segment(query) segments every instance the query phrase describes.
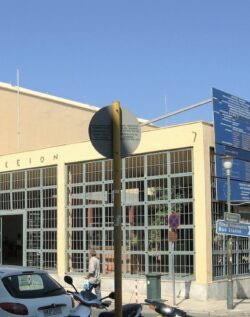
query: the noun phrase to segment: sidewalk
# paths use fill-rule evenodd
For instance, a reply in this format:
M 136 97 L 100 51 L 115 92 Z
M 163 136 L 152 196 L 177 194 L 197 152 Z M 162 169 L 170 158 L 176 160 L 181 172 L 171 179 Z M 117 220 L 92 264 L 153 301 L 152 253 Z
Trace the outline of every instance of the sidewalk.
M 189 316 L 196 317 L 226 317 L 230 316 L 235 317 L 250 317 L 250 299 L 234 299 L 234 309 L 230 310 L 227 309 L 227 304 L 226 300 L 212 300 L 202 301 L 191 299 L 182 299 L 176 301 L 176 307 L 185 311 Z M 160 315 L 151 309 L 150 309 L 148 305 L 142 302 L 138 302 L 143 304 L 142 309 L 142 316 L 147 317 L 155 317 Z M 99 309 L 93 308 L 93 316 L 96 317 L 99 315 L 100 311 Z M 109 307 L 108 311 L 115 309 L 114 303 Z M 132 302 L 124 300 L 123 304 L 131 303 Z M 166 301 L 166 304 L 172 305 L 171 301 Z
M 219 317 L 232 316 L 239 317 L 250 316 L 250 299 L 234 299 L 233 304 L 234 306 L 232 310 L 227 310 L 227 300 L 218 300 L 214 299 L 204 300 L 188 299 L 176 298 L 176 307 L 177 307 L 185 311 L 190 316 L 199 317 L 197 316 L 206 317 Z M 146 305 L 144 299 L 146 298 L 139 294 L 138 295 L 137 303 L 143 303 L 143 311 L 142 315 L 146 317 L 159 315 L 157 313 L 150 309 L 148 305 Z M 128 303 L 136 302 L 135 296 L 131 296 L 129 297 L 123 294 L 123 304 Z M 163 302 L 169 305 L 173 305 L 171 297 L 167 299 L 169 300 Z
M 227 309 L 227 300 L 214 300 L 200 301 L 188 299 L 181 302 L 177 302 L 177 306 L 182 309 L 188 312 L 192 316 L 206 316 L 250 316 L 250 299 L 241 300 L 236 298 L 233 303 L 234 303 L 234 307 L 231 311 Z
M 199 316 L 204 317 L 211 316 L 216 317 L 233 316 L 237 317 L 244 316 L 250 316 L 250 299 L 234 299 L 234 309 L 230 310 L 227 309 L 227 304 L 226 300 L 213 300 L 201 301 L 190 299 L 185 299 L 176 301 L 176 306 L 181 309 L 187 312 L 189 316 L 195 316 L 193 317 Z M 147 305 L 143 305 L 143 315 L 154 314 L 154 313 Z M 171 301 L 167 301 L 166 304 L 172 305 Z

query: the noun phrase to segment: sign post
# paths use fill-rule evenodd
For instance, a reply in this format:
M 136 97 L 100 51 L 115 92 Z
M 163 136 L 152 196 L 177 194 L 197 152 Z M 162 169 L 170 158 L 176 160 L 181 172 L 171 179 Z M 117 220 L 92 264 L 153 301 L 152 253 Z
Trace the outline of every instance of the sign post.
M 114 174 L 113 178 L 114 188 L 114 206 L 113 210 L 114 226 L 114 268 L 115 290 L 115 317 L 122 317 L 122 233 L 121 226 L 122 222 L 121 207 L 121 159 L 131 155 L 140 143 L 140 128 L 136 118 L 128 111 L 120 107 L 119 101 L 113 101 L 112 106 L 108 106 L 101 109 L 94 115 L 90 123 L 89 130 L 90 139 L 94 148 L 105 157 L 113 159 L 113 168 Z
M 172 212 L 168 219 L 169 227 L 169 235 L 168 235 L 170 243 L 171 249 L 171 254 L 172 278 L 172 282 L 173 302 L 174 307 L 176 304 L 175 285 L 175 242 L 176 242 L 178 238 L 177 231 L 176 231 L 179 226 L 180 222 L 179 214 Z
M 175 249 L 175 243 L 173 240 L 171 243 L 171 255 L 172 271 L 172 282 L 173 304 L 175 307 L 176 303 L 176 299 L 175 282 L 175 253 L 174 255 Z
M 121 243 L 122 239 L 121 224 L 121 165 L 121 160 L 120 133 L 120 124 L 121 126 L 120 120 L 121 116 L 120 109 L 120 103 L 116 100 L 112 105 L 113 129 L 113 155 L 114 187 L 114 207 L 113 211 L 114 221 L 114 257 L 115 261 L 114 265 L 115 287 L 115 316 L 118 317 L 122 316 L 122 260 Z

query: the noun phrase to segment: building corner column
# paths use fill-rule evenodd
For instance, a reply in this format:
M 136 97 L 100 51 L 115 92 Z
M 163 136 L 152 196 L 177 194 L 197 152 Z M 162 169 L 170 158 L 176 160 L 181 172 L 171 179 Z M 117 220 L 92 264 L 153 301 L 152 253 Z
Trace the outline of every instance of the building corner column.
M 210 128 L 210 131 L 203 126 L 199 132 L 199 137 L 197 138 L 193 153 L 194 169 L 194 198 L 195 196 L 194 206 L 195 244 L 195 263 L 196 283 L 206 288 L 206 297 L 208 297 L 209 285 L 212 281 L 212 215 L 211 192 L 210 156 L 210 148 L 214 145 L 212 144 L 213 136 Z

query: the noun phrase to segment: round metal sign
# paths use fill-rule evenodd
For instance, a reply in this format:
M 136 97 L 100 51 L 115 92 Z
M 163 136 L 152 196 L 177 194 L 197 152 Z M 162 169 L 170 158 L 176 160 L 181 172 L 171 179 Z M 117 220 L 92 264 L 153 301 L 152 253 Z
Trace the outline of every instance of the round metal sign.
M 89 136 L 93 146 L 97 151 L 105 157 L 109 158 L 113 158 L 113 127 L 112 110 L 112 106 L 108 106 L 101 109 L 95 113 L 90 122 L 89 129 Z M 121 157 L 124 158 L 132 154 L 138 146 L 140 142 L 141 136 L 140 127 L 136 118 L 131 112 L 124 108 L 120 108 L 121 110 Z
M 180 224 L 180 219 L 179 214 L 175 213 L 173 213 L 169 216 L 169 220 L 168 218 L 170 228 L 174 230 L 178 228 Z

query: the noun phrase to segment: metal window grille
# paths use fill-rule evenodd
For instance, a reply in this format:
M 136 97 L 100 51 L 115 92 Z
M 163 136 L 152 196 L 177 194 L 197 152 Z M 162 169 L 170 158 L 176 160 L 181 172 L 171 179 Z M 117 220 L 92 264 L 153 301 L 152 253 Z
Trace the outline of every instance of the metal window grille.
M 215 160 L 214 151 L 215 150 L 211 149 L 210 161 L 211 165 L 211 173 L 212 197 L 213 201 L 212 208 L 212 255 L 213 277 L 215 279 L 223 279 L 227 278 L 228 271 L 227 270 L 227 236 L 223 235 L 216 234 L 216 221 L 219 219 L 224 219 L 224 213 L 227 212 L 227 204 L 224 202 L 220 202 L 216 201 L 216 188 L 215 165 Z M 236 276 L 250 275 L 250 238 L 240 237 L 233 237 L 233 275 Z M 240 213 L 242 222 L 250 222 L 250 205 L 246 204 L 244 207 L 240 207 L 232 205 L 231 208 L 232 212 Z
M 1 173 L 0 176 L 0 191 L 8 191 L 10 190 L 11 182 L 11 173 Z
M 57 171 L 56 167 L 48 167 L 4 173 L 0 173 L 0 212 L 4 213 L 6 210 L 23 214 L 25 220 L 24 225 L 25 243 L 24 264 L 28 266 L 41 268 L 49 270 L 56 270 L 57 262 L 57 211 L 56 207 L 57 203 Z
M 227 236 L 221 235 L 216 234 L 216 220 L 220 219 L 224 219 L 224 212 L 227 212 L 227 207 L 225 203 L 221 202 L 214 202 L 212 211 L 213 217 L 213 227 L 212 231 L 213 237 L 212 241 L 213 263 L 213 279 L 225 279 L 227 276 Z M 233 237 L 233 275 L 235 276 L 250 275 L 250 239 L 242 237 Z M 243 222 L 249 222 L 250 219 L 244 218 L 244 213 L 241 216 Z M 234 208 L 234 212 L 238 212 L 236 207 L 231 206 L 233 210 Z
M 168 218 L 172 211 L 180 214 L 181 224 L 178 233 L 179 237 L 176 246 L 176 270 L 179 277 L 191 278 L 194 274 L 193 198 L 192 149 L 187 148 L 175 151 L 170 151 L 134 156 L 122 160 L 122 188 L 121 192 L 122 208 L 122 228 L 123 232 L 122 247 L 122 270 L 124 275 L 152 273 L 158 272 L 170 277 L 170 243 L 168 239 Z M 67 271 L 86 272 L 88 268 L 88 253 L 90 248 L 95 248 L 101 261 L 102 274 L 113 274 L 114 268 L 113 204 L 113 173 L 112 160 L 100 160 L 91 162 L 70 164 L 66 166 L 67 184 L 67 204 L 66 208 L 67 224 Z

